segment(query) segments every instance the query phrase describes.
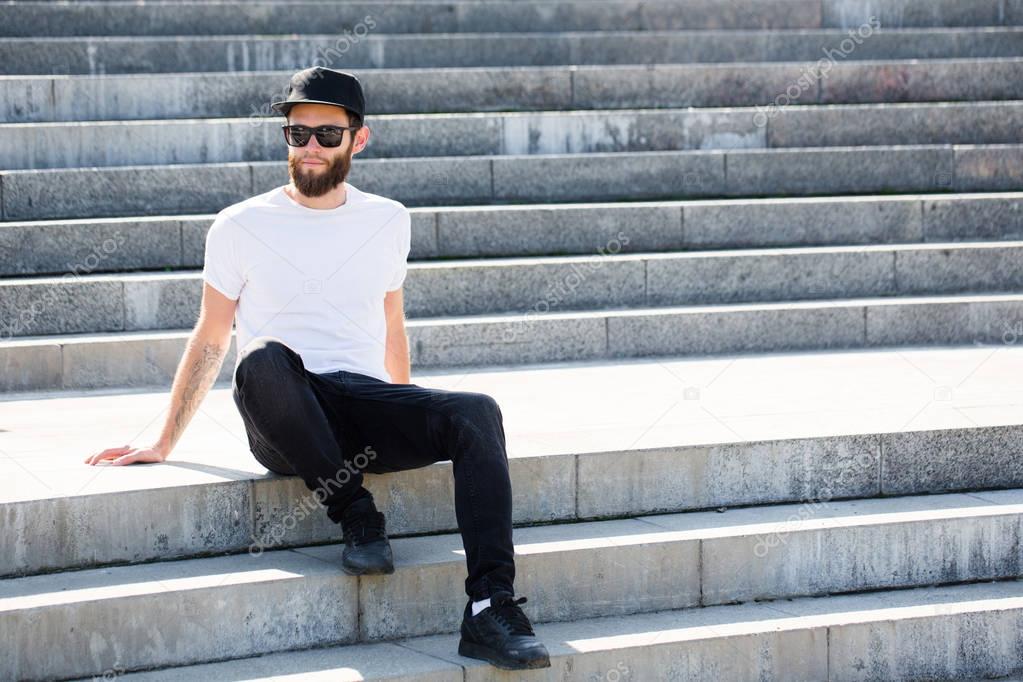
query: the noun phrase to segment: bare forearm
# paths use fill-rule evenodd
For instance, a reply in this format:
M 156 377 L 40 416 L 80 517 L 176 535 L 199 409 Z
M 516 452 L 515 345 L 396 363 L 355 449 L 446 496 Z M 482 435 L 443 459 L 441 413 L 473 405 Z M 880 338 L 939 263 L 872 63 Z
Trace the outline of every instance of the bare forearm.
M 388 334 L 385 357 L 385 365 L 393 383 L 410 383 L 410 358 L 407 334 L 403 328 Z
M 204 398 L 216 380 L 230 344 L 230 335 L 223 339 L 195 332 L 189 337 L 188 345 L 176 372 L 171 394 L 171 406 L 159 442 L 168 454 L 177 443 Z

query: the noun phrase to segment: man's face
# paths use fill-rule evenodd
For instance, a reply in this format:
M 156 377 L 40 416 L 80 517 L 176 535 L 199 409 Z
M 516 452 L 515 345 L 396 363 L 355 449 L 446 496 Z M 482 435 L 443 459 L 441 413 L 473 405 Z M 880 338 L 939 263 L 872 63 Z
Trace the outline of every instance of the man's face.
M 331 148 L 321 146 L 315 136 L 311 136 L 309 142 L 303 147 L 289 147 L 289 173 L 292 181 L 301 194 L 312 198 L 324 195 L 345 181 L 349 173 L 353 154 L 364 147 L 368 129 L 364 126 L 357 131 L 345 131 L 343 142 L 339 147 Z M 301 125 L 313 128 L 324 125 L 350 126 L 348 112 L 340 107 L 322 104 L 302 103 L 291 107 L 287 117 L 289 125 Z

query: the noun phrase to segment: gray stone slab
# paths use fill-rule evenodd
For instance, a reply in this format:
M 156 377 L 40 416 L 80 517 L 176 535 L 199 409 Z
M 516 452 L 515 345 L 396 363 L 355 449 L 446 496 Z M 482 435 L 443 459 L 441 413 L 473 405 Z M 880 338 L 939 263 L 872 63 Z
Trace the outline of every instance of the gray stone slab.
M 865 306 L 857 304 L 811 306 L 807 304 L 737 304 L 730 306 L 709 306 L 696 308 L 653 310 L 612 316 L 607 319 L 608 351 L 610 357 L 631 357 L 672 354 L 714 354 L 740 352 L 792 351 L 811 349 L 860 348 L 864 343 L 864 324 Z
M 899 293 L 960 293 L 986 291 L 1000 291 L 1011 292 L 1023 289 L 1023 269 L 1020 264 L 1023 253 L 1023 244 L 1010 242 L 1001 244 L 974 245 L 961 249 L 939 248 L 908 248 L 895 250 L 895 270 Z
M 5 504 L 0 507 L 0 558 L 0 575 L 68 569 L 95 565 L 205 555 L 237 550 L 248 541 L 250 523 L 249 486 L 247 480 L 220 483 L 39 500 Z
M 408 323 L 412 364 L 427 367 L 446 367 L 464 365 L 497 364 L 582 360 L 607 357 L 607 335 L 605 319 L 598 316 L 577 316 L 561 314 L 497 316 L 458 323 L 444 322 L 422 323 L 413 320 Z
M 747 147 L 759 148 L 765 146 L 764 130 L 755 125 L 747 112 L 728 110 L 698 111 L 686 110 L 573 111 L 565 112 L 511 113 L 501 115 L 503 130 L 502 154 L 543 154 L 645 151 Z
M 826 103 L 941 101 L 962 101 L 1020 99 L 1023 95 L 1023 60 L 1016 58 L 996 58 L 992 59 L 964 59 L 933 61 L 923 60 L 909 60 L 878 63 L 847 61 L 829 62 L 819 84 L 819 103 Z
M 849 147 L 814 149 L 739 150 L 727 152 L 727 193 L 734 196 L 795 195 L 841 193 L 878 193 L 932 191 L 947 191 L 952 188 L 954 159 L 951 146 L 907 146 L 896 147 Z
M 721 195 L 725 187 L 724 153 L 712 151 L 665 152 L 571 155 L 510 156 L 493 158 L 494 201 L 550 201 L 554 200 L 589 201 L 604 201 Z
M 452 114 L 437 116 L 385 116 L 377 117 L 368 122 L 371 131 L 369 144 L 361 154 L 367 154 L 366 158 L 388 158 L 399 157 L 485 155 L 501 153 L 504 121 L 502 116 L 495 114 Z
M 686 203 L 683 208 L 685 240 L 688 248 L 703 249 L 836 244 L 867 244 L 921 242 L 921 224 L 919 200 L 914 198 L 860 197 L 836 198 L 803 198 L 738 201 L 695 201 Z
M 982 298 L 965 294 L 957 299 L 947 300 L 938 305 L 932 305 L 926 299 L 909 302 L 894 301 L 866 308 L 866 346 L 890 346 L 908 344 L 988 344 L 997 346 L 1015 343 L 1019 323 L 1023 318 L 1023 303 L 1010 296 L 990 296 Z
M 829 628 L 829 671 L 833 680 L 842 681 L 881 679 L 962 679 L 968 677 L 1001 678 L 1010 673 L 1018 673 L 1020 669 L 1020 647 L 1018 634 L 1023 626 L 1023 614 L 1014 607 L 984 609 L 978 612 L 947 612 L 949 597 L 936 595 L 917 604 L 913 609 L 893 610 L 888 617 L 874 622 L 833 623 Z M 1019 583 L 1006 583 L 1004 587 L 1019 593 Z M 949 650 L 949 642 L 955 642 L 954 652 Z
M 2 174 L 4 214 L 6 220 L 33 220 L 53 218 L 138 215 L 182 212 L 215 211 L 252 195 L 251 169 L 247 163 L 213 165 L 145 166 L 97 169 L 74 169 L 6 172 Z
M 61 339 L 62 386 L 66 388 L 102 388 L 109 387 L 168 386 L 172 383 L 186 345 L 187 335 L 180 332 L 161 333 L 92 338 L 85 343 L 71 339 Z M 232 334 L 230 348 L 224 359 L 219 377 L 220 381 L 231 380 L 236 350 L 236 337 Z
M 0 223 L 0 249 L 5 255 L 0 267 L 0 275 L 26 275 L 82 271 L 97 272 L 133 269 L 171 267 L 183 265 L 181 254 L 181 228 L 179 221 L 166 218 L 149 218 L 141 217 L 128 220 Z
M 1017 240 L 1023 238 L 1023 198 L 1013 195 L 986 194 L 982 195 L 951 197 L 927 197 L 922 203 L 922 214 L 924 241 L 965 241 L 989 239 L 1006 239 Z
M 480 263 L 460 265 L 441 262 L 414 267 L 415 276 L 406 284 L 406 314 L 418 317 L 481 314 L 515 311 L 524 313 L 543 314 L 553 310 L 565 311 L 643 305 L 646 298 L 646 266 L 641 258 L 614 258 L 609 255 L 602 257 L 536 261 L 516 260 L 485 264 Z
M 123 285 L 115 276 L 98 275 L 90 277 L 87 272 L 68 272 L 57 278 L 29 280 L 10 280 L 0 283 L 0 318 L 3 322 L 0 334 L 4 340 L 14 337 L 94 331 L 116 331 L 124 329 Z
M 671 202 L 660 206 L 640 205 L 602 204 L 550 206 L 459 207 L 436 212 L 438 236 L 438 253 L 448 256 L 474 257 L 537 254 L 555 255 L 573 253 L 608 254 L 683 249 L 681 205 Z
M 774 64 L 725 64 L 685 65 L 663 64 L 632 66 L 578 66 L 573 71 L 573 108 L 645 108 L 768 105 L 795 82 L 801 93 L 800 103 L 816 104 L 818 82 L 807 75 L 812 73 L 812 65 L 788 63 Z
M 1023 104 L 1011 102 L 970 102 L 966 103 L 913 103 L 894 105 L 867 105 L 833 106 L 819 108 L 783 107 L 767 126 L 767 147 L 806 147 L 811 146 L 939 144 L 965 143 L 990 144 L 1019 142 L 1023 122 Z M 1018 39 L 1023 46 L 1023 34 Z
M 212 215 L 194 217 L 184 216 L 179 220 L 181 227 L 182 259 L 182 265 L 201 268 L 204 262 L 206 237 L 209 229 L 214 219 Z
M 1023 0 L 1004 0 L 1004 6 L 1005 10 L 1004 23 L 1007 25 L 1023 25 Z
M 1017 577 L 1021 570 L 1019 505 L 996 505 L 964 495 L 842 501 L 808 501 L 798 505 L 730 509 L 719 515 L 721 529 L 702 528 L 692 514 L 644 517 L 648 522 L 682 532 L 700 529 L 706 534 L 702 539 L 703 605 L 853 591 Z M 748 524 L 744 533 L 735 532 L 740 524 Z M 899 551 L 877 551 L 897 547 Z
M 38 76 L 24 76 L 20 77 L 0 77 L 0 121 L 41 121 L 58 120 L 52 79 Z
M 572 109 L 572 73 L 570 67 L 547 67 L 455 68 L 440 70 L 434 75 L 420 69 L 409 69 L 354 71 L 364 83 L 367 97 L 373 97 L 373 113 L 406 113 L 510 111 Z
M 895 259 L 891 251 L 874 248 L 828 249 L 797 249 L 782 251 L 732 254 L 721 252 L 693 255 L 687 258 L 650 256 L 646 262 L 647 305 L 691 305 L 757 301 L 800 300 L 847 297 L 892 295 L 896 292 Z
M 124 314 L 124 328 L 129 331 L 176 328 L 192 328 L 197 321 L 201 302 L 201 284 L 191 272 L 180 275 L 160 275 L 136 277 L 129 276 L 123 280 Z
M 893 28 L 916 26 L 988 26 L 1002 24 L 1002 8 L 999 0 L 975 0 L 969 3 L 961 3 L 954 0 L 888 0 L 882 3 L 873 3 L 856 0 L 822 0 L 822 25 L 854 29 L 873 20 L 882 26 Z
M 163 76 L 141 75 L 117 75 L 78 77 L 56 77 L 52 79 L 53 118 L 25 117 L 6 120 L 22 122 L 50 120 L 57 121 L 80 121 L 248 116 L 254 121 L 270 114 L 270 102 L 276 100 L 286 87 L 289 75 L 279 72 L 257 72 L 242 74 L 184 74 Z M 161 85 L 154 88 L 154 80 Z
M 739 0 L 725 4 L 708 0 L 687 0 L 681 12 L 670 4 L 654 3 L 641 3 L 640 8 L 642 20 L 641 27 L 648 30 L 685 29 L 767 29 L 790 28 L 815 28 L 821 25 L 820 4 L 807 0 L 772 0 L 768 2 L 757 0 Z
M 1019 487 L 1023 478 L 1023 469 L 1018 455 L 1023 441 L 1023 430 L 1018 426 L 1004 426 L 992 428 L 956 429 L 925 432 L 892 433 L 881 436 L 884 475 L 882 482 L 883 494 L 907 494 L 924 490 L 933 491 L 947 491 L 992 488 Z
M 680 448 L 653 449 L 633 452 L 626 461 L 615 453 L 593 454 L 579 460 L 578 515 L 584 518 L 625 514 L 630 507 L 662 511 L 683 508 L 697 509 L 726 505 L 741 505 L 812 499 L 824 500 L 875 495 L 879 490 L 880 455 L 877 438 L 872 436 L 851 436 L 824 439 L 727 443 Z
M 62 386 L 63 372 L 60 343 L 55 340 L 48 343 L 33 342 L 28 344 L 20 343 L 5 336 L 4 343 L 0 345 L 0 391 L 7 392 L 54 389 Z
M 36 6 L 7 6 L 0 15 L 6 36 L 129 35 L 154 36 L 240 34 L 280 34 L 309 32 L 310 24 L 301 18 L 318 9 L 316 2 L 282 2 L 268 3 L 261 7 L 225 5 L 202 3 L 192 6 L 169 3 L 165 5 L 119 5 L 115 3 L 98 2 L 84 5 L 65 5 L 40 3 Z M 380 26 L 386 26 L 389 33 L 445 32 L 459 30 L 460 23 L 454 7 L 446 3 L 432 3 L 437 11 L 417 13 L 401 3 L 363 2 L 348 4 L 336 12 L 321 17 L 315 26 L 318 32 L 337 35 L 336 51 L 343 55 L 350 44 Z M 325 57 L 337 58 L 333 52 Z
M 964 145 L 955 147 L 955 179 L 954 186 L 957 191 L 1002 191 L 1023 188 L 1023 149 L 1017 145 L 993 145 L 989 147 L 978 147 L 974 145 Z

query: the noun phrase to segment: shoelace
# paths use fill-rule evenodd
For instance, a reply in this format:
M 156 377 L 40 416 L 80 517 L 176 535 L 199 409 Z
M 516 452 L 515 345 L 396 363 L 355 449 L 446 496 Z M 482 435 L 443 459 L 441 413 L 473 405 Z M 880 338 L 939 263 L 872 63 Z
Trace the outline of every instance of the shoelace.
M 506 626 L 512 634 L 533 635 L 535 634 L 527 617 L 518 605 L 526 602 L 528 598 L 522 597 L 515 599 L 507 597 L 490 606 L 495 618 Z
M 357 546 L 365 544 L 381 539 L 385 534 L 385 517 L 381 512 L 364 515 L 349 519 L 344 519 L 342 524 L 346 539 L 350 538 L 353 545 Z

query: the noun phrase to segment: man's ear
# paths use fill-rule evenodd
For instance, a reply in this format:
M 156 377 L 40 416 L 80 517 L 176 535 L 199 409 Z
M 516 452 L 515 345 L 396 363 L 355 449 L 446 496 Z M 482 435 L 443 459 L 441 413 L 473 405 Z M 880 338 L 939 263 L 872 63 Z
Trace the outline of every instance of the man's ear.
M 353 154 L 358 153 L 367 146 L 371 133 L 369 127 L 364 124 L 356 133 L 355 146 L 353 149 Z M 361 147 L 359 145 L 359 139 L 363 139 Z

